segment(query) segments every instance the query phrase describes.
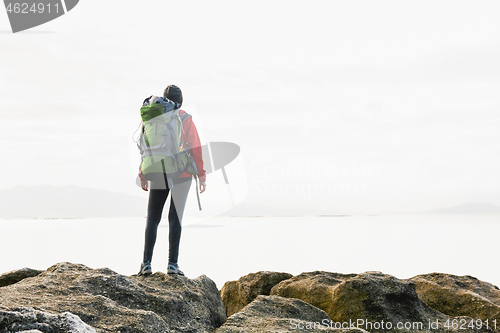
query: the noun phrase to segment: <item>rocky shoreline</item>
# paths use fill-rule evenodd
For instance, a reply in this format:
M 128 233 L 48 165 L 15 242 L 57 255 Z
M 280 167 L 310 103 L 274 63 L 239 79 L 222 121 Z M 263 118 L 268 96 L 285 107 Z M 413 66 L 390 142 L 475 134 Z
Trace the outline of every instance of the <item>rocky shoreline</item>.
M 57 333 L 146 332 L 220 333 L 241 332 L 482 332 L 500 332 L 500 291 L 498 287 L 470 276 L 458 276 L 438 273 L 419 275 L 409 279 L 401 279 L 379 272 L 367 272 L 359 274 L 344 274 L 320 271 L 306 272 L 295 276 L 280 272 L 260 272 L 248 274 L 235 281 L 229 281 L 219 290 L 214 282 L 204 275 L 193 279 L 157 272 L 150 276 L 124 276 L 106 268 L 92 269 L 83 265 L 63 262 L 42 271 L 25 268 L 0 275 L 0 333 L 21 332 L 28 333 L 51 332 Z

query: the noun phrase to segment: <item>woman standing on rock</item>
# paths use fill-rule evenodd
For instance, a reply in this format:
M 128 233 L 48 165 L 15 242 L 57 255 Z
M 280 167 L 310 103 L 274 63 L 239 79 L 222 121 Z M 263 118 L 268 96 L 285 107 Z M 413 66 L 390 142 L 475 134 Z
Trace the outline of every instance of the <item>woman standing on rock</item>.
M 168 217 L 169 223 L 169 248 L 167 272 L 169 274 L 185 275 L 178 267 L 178 259 L 181 230 L 181 225 L 183 214 L 192 180 L 192 175 L 185 171 L 179 174 L 176 178 L 168 179 L 166 174 L 162 172 L 148 172 L 146 177 L 144 170 L 140 170 L 139 175 L 142 189 L 149 192 L 143 261 L 140 270 L 139 275 L 147 275 L 152 274 L 151 261 L 152 263 L 153 249 L 156 241 L 157 233 L 157 229 L 161 219 L 164 206 L 169 193 L 171 191 L 171 199 Z M 182 110 L 179 110 L 179 116 L 183 121 L 181 127 L 181 143 L 186 151 L 190 153 L 196 165 L 197 175 L 200 181 L 199 189 L 202 194 L 206 188 L 206 174 L 203 168 L 202 151 L 200 141 L 196 127 L 190 116 Z M 164 91 L 163 97 L 175 103 L 180 107 L 183 101 L 182 93 L 179 87 L 170 84 Z

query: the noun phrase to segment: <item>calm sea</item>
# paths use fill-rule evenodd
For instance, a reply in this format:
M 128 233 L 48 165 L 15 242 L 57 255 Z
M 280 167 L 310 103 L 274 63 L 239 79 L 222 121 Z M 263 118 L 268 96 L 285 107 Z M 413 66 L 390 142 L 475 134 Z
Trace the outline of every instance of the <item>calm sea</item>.
M 343 273 L 359 273 L 367 271 L 379 271 L 401 278 L 408 278 L 419 274 L 438 272 L 473 276 L 496 285 L 500 286 L 500 270 L 497 265 L 498 241 L 500 234 L 500 215 L 407 215 L 300 217 L 222 217 L 207 219 L 186 218 L 183 225 L 179 263 L 181 269 L 191 278 L 204 274 L 216 282 L 219 290 L 226 281 L 237 279 L 246 274 L 263 270 L 287 272 L 294 274 L 309 271 L 320 270 Z M 128 275 L 137 273 L 142 259 L 145 218 L 91 218 L 87 219 L 60 219 L 0 220 L 0 272 L 26 267 L 45 269 L 56 263 L 66 261 L 83 264 L 93 268 L 108 267 L 121 274 Z M 168 221 L 164 219 L 160 225 L 153 260 L 153 270 L 166 272 L 168 241 Z

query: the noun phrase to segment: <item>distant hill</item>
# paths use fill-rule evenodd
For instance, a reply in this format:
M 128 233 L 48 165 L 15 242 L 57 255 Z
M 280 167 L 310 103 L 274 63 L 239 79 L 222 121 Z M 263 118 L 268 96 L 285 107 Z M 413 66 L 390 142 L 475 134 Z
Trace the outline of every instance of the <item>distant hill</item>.
M 484 203 L 468 203 L 456 206 L 447 208 L 440 208 L 429 210 L 424 213 L 431 214 L 500 214 L 500 206 L 492 204 Z
M 147 195 L 141 197 L 117 192 L 98 189 L 85 188 L 72 185 L 66 186 L 54 186 L 50 185 L 34 186 L 21 186 L 0 190 L 0 218 L 77 218 L 100 217 L 146 217 Z M 324 211 L 292 206 L 269 206 L 244 202 L 220 215 L 225 216 L 293 216 L 341 214 L 325 210 Z M 426 214 L 500 214 L 500 206 L 486 203 L 468 203 L 446 208 L 438 208 L 422 212 Z
M 147 194 L 142 197 L 111 191 L 80 187 L 72 185 L 66 186 L 54 186 L 50 185 L 34 186 L 21 186 L 0 190 L 0 218 L 78 218 L 101 217 L 145 217 L 147 213 Z M 297 216 L 310 215 L 333 214 L 329 211 L 323 211 L 291 206 L 285 207 L 269 206 L 244 202 L 220 215 L 225 216 Z
M 73 186 L 54 186 L 50 185 L 34 186 L 20 186 L 0 191 L 0 218 L 76 218 L 99 217 L 142 217 L 146 215 L 147 200 L 147 196 L 140 197 L 117 192 Z

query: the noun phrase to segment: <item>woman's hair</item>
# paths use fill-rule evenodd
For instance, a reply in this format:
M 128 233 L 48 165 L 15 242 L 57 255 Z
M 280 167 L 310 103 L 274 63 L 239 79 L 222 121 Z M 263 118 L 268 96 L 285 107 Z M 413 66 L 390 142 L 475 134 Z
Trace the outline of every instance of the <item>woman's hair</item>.
M 164 97 L 170 100 L 179 104 L 180 105 L 182 105 L 183 99 L 182 92 L 180 88 L 175 85 L 170 85 L 165 88 L 163 96 Z

